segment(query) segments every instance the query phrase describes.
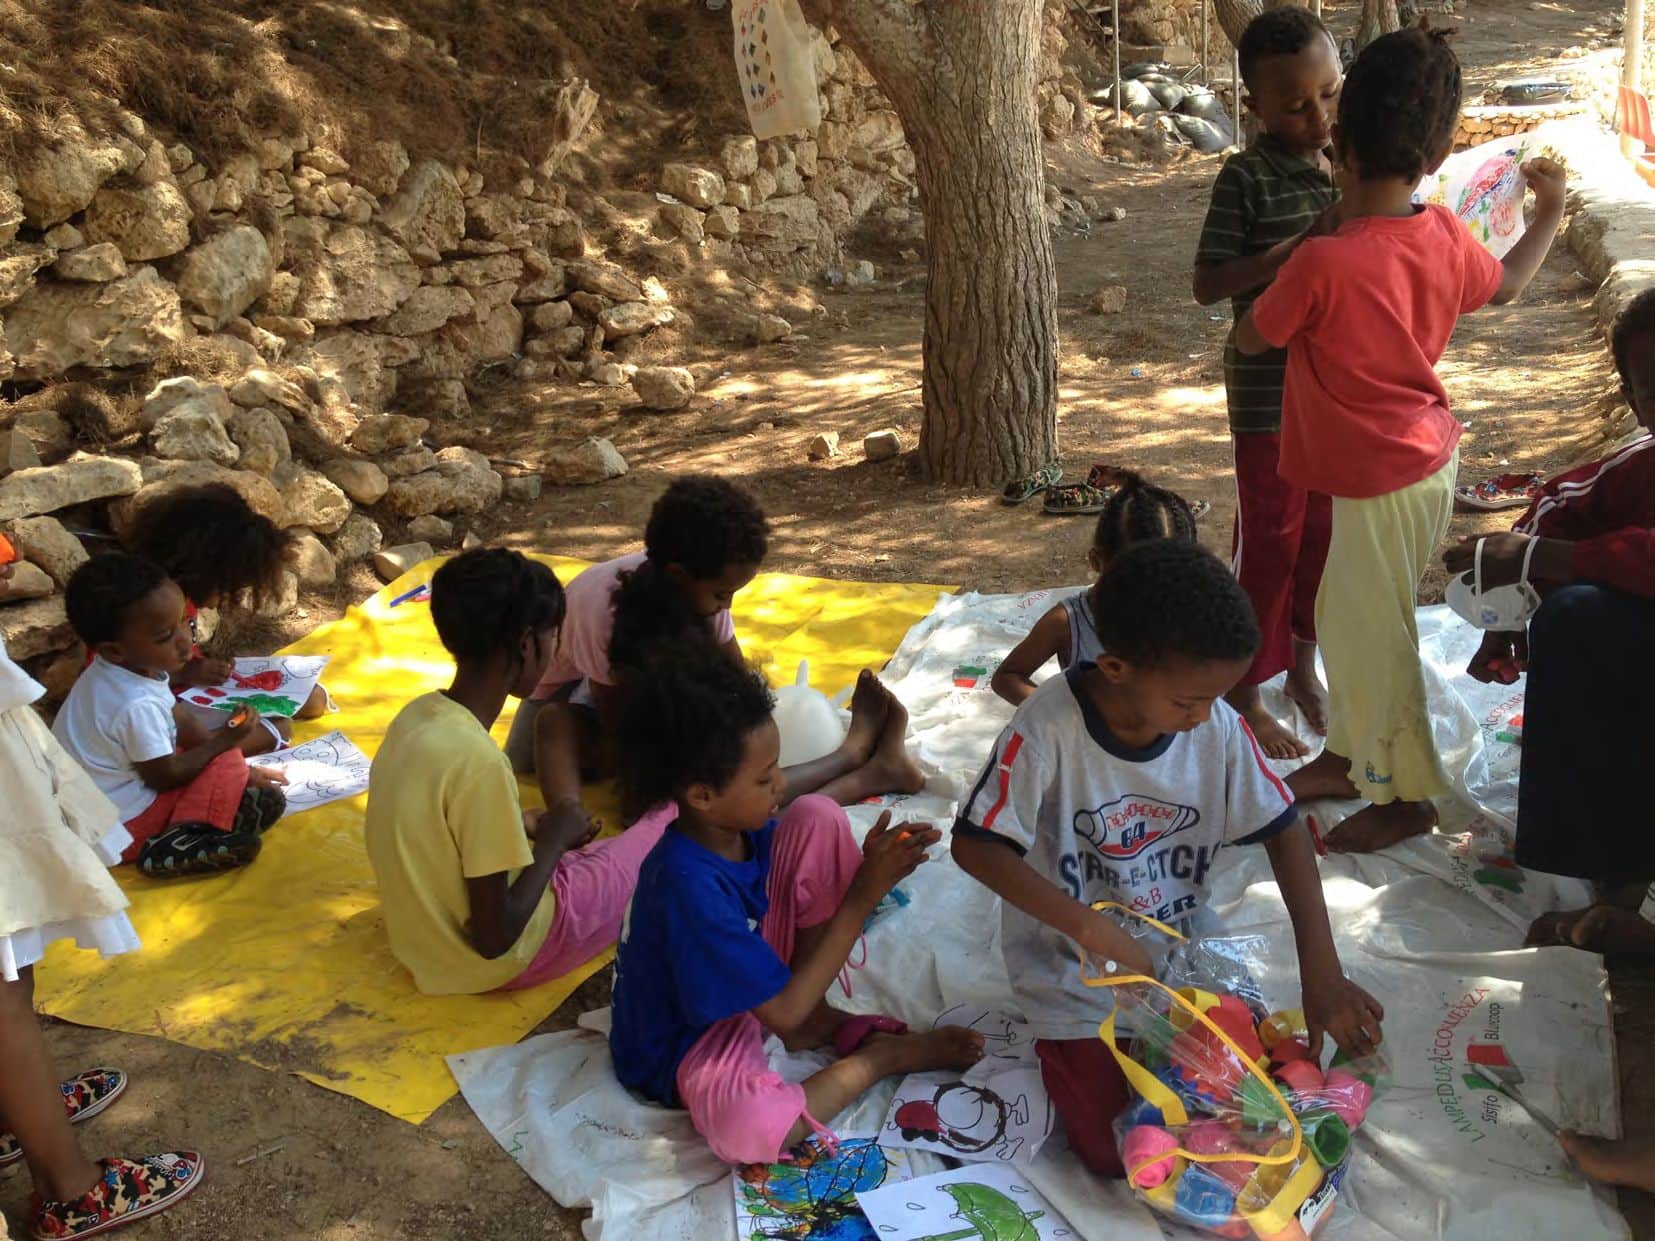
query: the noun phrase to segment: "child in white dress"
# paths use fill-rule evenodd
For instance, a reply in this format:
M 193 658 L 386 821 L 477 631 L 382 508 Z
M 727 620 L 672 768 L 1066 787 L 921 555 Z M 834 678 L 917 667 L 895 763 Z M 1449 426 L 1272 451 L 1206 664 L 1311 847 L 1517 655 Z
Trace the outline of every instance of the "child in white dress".
M 56 1077 L 34 1009 L 34 967 L 52 942 L 68 938 L 107 957 L 137 949 L 139 940 L 124 910 L 129 901 L 107 871 L 131 840 L 114 807 L 54 739 L 32 706 L 45 690 L 10 659 L 0 643 L 0 787 L 7 803 L 0 817 L 0 1066 L 0 1165 L 27 1160 L 39 1199 L 32 1224 L 33 1236 L 57 1239 L 93 1235 L 166 1209 L 197 1187 L 204 1166 L 195 1152 L 174 1152 L 133 1160 L 114 1158 L 92 1161 L 83 1154 L 69 1126 L 102 1112 L 125 1089 L 126 1079 L 120 1071 L 99 1067 L 62 1083 Z M 0 535 L 0 601 L 10 588 L 12 546 Z

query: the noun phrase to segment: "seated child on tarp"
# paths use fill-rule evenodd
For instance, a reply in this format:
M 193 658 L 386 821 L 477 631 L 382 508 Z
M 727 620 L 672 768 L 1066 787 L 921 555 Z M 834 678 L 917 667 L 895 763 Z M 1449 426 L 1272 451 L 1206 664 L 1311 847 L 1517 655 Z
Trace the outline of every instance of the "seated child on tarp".
M 1125 548 L 1147 539 L 1176 538 L 1194 542 L 1197 538 L 1195 518 L 1187 502 L 1171 491 L 1149 483 L 1137 473 L 1115 470 L 1113 488 L 1096 522 L 1087 559 L 1094 580 Z M 1092 615 L 1095 587 L 1068 597 L 1047 611 L 1017 646 L 1001 662 L 991 679 L 994 692 L 1016 707 L 1035 692 L 1034 673 L 1055 657 L 1061 671 L 1083 661 L 1095 661 L 1102 652 Z
M 473 993 L 524 987 L 561 977 L 613 944 L 642 859 L 661 834 L 663 817 L 649 815 L 619 836 L 593 842 L 595 828 L 577 804 L 524 814 L 511 765 L 488 733 L 509 697 L 522 697 L 538 683 L 556 648 L 565 606 L 564 592 L 550 568 L 506 549 L 477 549 L 449 560 L 432 577 L 430 609 L 438 635 L 457 663 L 450 687 L 420 696 L 398 711 L 372 764 L 365 830 L 366 849 L 377 881 L 392 951 L 427 994 Z
M 568 611 L 557 648 L 542 679 L 519 710 L 506 746 L 516 771 L 534 771 L 548 807 L 579 800 L 581 770 L 602 772 L 614 766 L 613 743 L 624 699 L 618 670 L 629 659 L 640 659 L 656 644 L 689 634 L 717 644 L 734 663 L 744 662 L 730 609 L 734 596 L 754 579 L 768 550 L 768 525 L 754 499 L 738 485 L 710 476 L 688 476 L 674 481 L 654 504 L 644 535 L 645 550 L 592 566 L 575 577 L 567 589 Z M 918 791 L 924 777 L 905 752 L 907 713 L 870 671 L 860 675 L 851 704 L 852 721 L 841 745 L 827 756 L 789 770 L 794 794 L 819 791 L 846 805 L 885 793 Z
M 621 745 L 623 787 L 640 804 L 671 803 L 673 821 L 643 865 L 618 947 L 610 1046 L 621 1083 L 659 1104 L 683 1107 L 717 1156 L 733 1163 L 771 1162 L 814 1133 L 873 1084 L 887 1076 L 936 1069 L 965 1070 L 983 1054 L 980 1034 L 954 1026 L 913 1035 L 891 1018 L 848 1015 L 826 1001 L 872 911 L 891 888 L 921 864 L 940 833 L 926 824 L 891 824 L 886 812 L 858 849 L 842 807 L 825 795 L 802 796 L 781 810 L 785 787 L 771 697 L 762 679 L 707 643 L 658 651 L 628 701 Z M 788 1083 L 767 1067 L 766 1034 L 778 1035 L 791 1050 L 832 1046 L 839 1059 L 799 1084 Z
M 183 592 L 158 565 L 122 552 L 93 558 L 77 569 L 66 587 L 65 604 L 70 623 L 93 657 L 74 685 L 56 717 L 52 732 L 115 806 L 132 840 L 122 857 L 150 877 L 165 879 L 212 873 L 245 865 L 258 856 L 262 834 L 286 811 L 279 776 L 249 767 L 241 746 L 259 726 L 258 712 L 246 707 L 212 735 L 181 745 L 169 679 L 186 666 L 193 648 Z
M 162 567 L 184 593 L 186 618 L 193 636 L 190 657 L 170 680 L 175 692 L 218 686 L 228 681 L 234 669 L 233 661 L 208 657 L 197 643 L 197 615 L 202 607 L 223 611 L 239 607 L 257 607 L 280 596 L 292 546 L 291 536 L 252 508 L 236 490 L 222 483 L 181 488 L 144 506 L 122 541 L 128 550 Z M 288 720 L 268 716 L 261 727 L 248 734 L 242 747 L 246 754 L 264 753 L 282 747 L 292 734 Z M 221 711 L 197 711 L 180 701 L 178 715 L 181 735 L 188 744 L 199 741 L 226 718 Z M 328 692 L 319 684 L 295 714 L 298 719 L 316 718 L 328 710 Z
M 1123 1174 L 1111 1123 L 1129 1100 L 1127 1083 L 1097 1031 L 1111 1004 L 1106 990 L 1082 984 L 1077 946 L 1133 975 L 1153 973 L 1150 956 L 1113 916 L 1092 909 L 1093 902 L 1112 902 L 1157 920 L 1187 926 L 1204 899 L 1210 873 L 1225 845 L 1263 843 L 1295 929 L 1303 984 L 1303 1007 L 1316 1053 L 1324 1031 L 1354 1057 L 1380 1042 L 1381 1006 L 1343 974 L 1330 932 L 1312 840 L 1285 786 L 1268 768 L 1248 727 L 1223 698 L 1247 669 L 1260 637 L 1249 602 L 1227 567 L 1195 543 L 1168 539 L 1143 543 L 1126 550 L 1100 578 L 1093 593 L 1093 616 L 1104 654 L 1040 685 L 1002 733 L 955 823 L 951 852 L 960 866 L 1002 897 L 1004 960 L 1018 1006 L 1032 1023 L 1045 1085 L 1079 1158 L 1101 1176 Z

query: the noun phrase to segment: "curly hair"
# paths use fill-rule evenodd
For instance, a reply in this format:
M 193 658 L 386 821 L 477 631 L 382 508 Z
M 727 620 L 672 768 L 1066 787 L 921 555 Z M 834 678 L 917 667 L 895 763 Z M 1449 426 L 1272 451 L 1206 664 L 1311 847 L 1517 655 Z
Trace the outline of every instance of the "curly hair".
M 1294 5 L 1285 6 L 1266 9 L 1248 23 L 1237 46 L 1241 78 L 1250 91 L 1255 89 L 1254 72 L 1260 61 L 1268 57 L 1296 55 L 1318 38 L 1327 38 L 1332 44 L 1332 37 L 1323 20 L 1308 9 Z
M 1237 661 L 1251 659 L 1262 640 L 1250 602 L 1231 572 L 1217 557 L 1194 542 L 1160 538 L 1128 547 L 1099 578 L 1093 593 L 1094 619 L 1103 650 L 1132 664 L 1160 667 L 1176 659 L 1195 661 Z
M 729 481 L 710 476 L 687 476 L 674 481 L 656 501 L 646 526 L 644 540 L 649 559 L 661 566 L 676 565 L 698 580 L 716 579 L 731 565 L 759 565 L 767 553 L 768 527 L 765 516 L 749 493 Z
M 612 598 L 612 624 L 608 654 L 611 667 L 618 671 L 643 668 L 653 650 L 662 643 L 685 643 L 703 641 L 715 646 L 712 630 L 706 618 L 697 613 L 685 592 L 669 577 L 664 566 L 648 558 L 634 570 L 620 574 Z
M 1448 42 L 1453 30 L 1432 30 L 1423 25 L 1381 36 L 1363 49 L 1347 73 L 1339 103 L 1337 146 L 1340 159 L 1353 159 L 1363 178 L 1395 177 L 1415 181 L 1449 151 L 1460 114 L 1462 95 L 1461 65 Z
M 1616 367 L 1623 384 L 1631 386 L 1632 346 L 1636 339 L 1655 333 L 1655 287 L 1643 291 L 1629 303 L 1615 321 L 1611 334 L 1611 347 Z
M 719 790 L 726 787 L 741 764 L 748 736 L 770 719 L 774 700 L 764 680 L 751 669 L 737 664 L 711 642 L 690 641 L 657 645 L 640 669 L 622 676 L 626 694 L 619 734 L 619 778 L 625 801 L 633 813 L 676 797 L 692 784 L 705 783 Z
M 121 552 L 99 555 L 83 563 L 71 576 L 65 591 L 65 606 L 68 620 L 76 635 L 89 647 L 118 640 L 128 612 L 134 605 L 168 582 L 169 576 L 163 567 L 147 559 Z
M 1187 502 L 1174 492 L 1149 483 L 1135 472 L 1117 469 L 1106 472 L 1106 480 L 1114 489 L 1098 517 L 1093 536 L 1093 546 L 1103 564 L 1110 564 L 1127 546 L 1150 539 L 1171 538 L 1194 542 L 1197 536 L 1194 516 Z
M 504 651 L 517 663 L 521 660 L 519 645 L 524 633 L 539 633 L 562 626 L 567 605 L 562 585 L 550 568 L 517 552 L 499 548 L 480 548 L 457 555 L 442 565 L 432 577 L 430 611 L 441 642 L 458 661 L 481 661 Z
M 197 606 L 225 605 L 248 595 L 255 606 L 279 595 L 291 537 L 254 509 L 229 485 L 215 483 L 181 489 L 149 504 L 140 513 L 124 541 L 130 551 L 158 563 Z

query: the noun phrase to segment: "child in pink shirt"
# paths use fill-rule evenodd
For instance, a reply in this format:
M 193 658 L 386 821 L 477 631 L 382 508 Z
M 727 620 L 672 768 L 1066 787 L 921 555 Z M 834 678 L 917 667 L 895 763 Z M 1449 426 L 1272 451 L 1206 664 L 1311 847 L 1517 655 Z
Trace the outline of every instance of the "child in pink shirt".
M 1428 717 L 1415 618 L 1417 583 L 1448 530 L 1461 430 L 1434 369 L 1461 314 L 1518 296 L 1539 268 L 1562 219 L 1564 174 L 1552 160 L 1532 160 L 1521 169 L 1536 198 L 1535 222 L 1502 263 L 1483 249 L 1451 211 L 1412 203 L 1413 189 L 1448 156 L 1460 108 L 1462 74 L 1444 34 L 1415 28 L 1385 36 L 1366 47 L 1346 77 L 1333 138 L 1343 197 L 1331 213 L 1332 234 L 1304 241 L 1237 327 L 1237 347 L 1246 354 L 1288 348 L 1280 471 L 1291 483 L 1333 496 L 1333 537 L 1316 607 L 1316 623 L 1329 682 L 1330 724 L 1326 751 L 1287 780 L 1298 799 L 1362 797 L 1373 803 L 1337 827 L 1328 844 L 1343 851 L 1373 851 L 1431 829 L 1436 819 L 1431 799 L 1448 791 Z
M 644 535 L 645 550 L 595 565 L 576 576 L 566 589 L 567 611 L 556 651 L 533 694 L 520 705 L 505 749 L 517 772 L 535 772 L 548 807 L 578 805 L 582 771 L 609 770 L 622 699 L 622 669 L 640 664 L 655 645 L 688 637 L 706 637 L 739 665 L 745 662 L 730 610 L 735 595 L 754 579 L 767 552 L 768 525 L 753 497 L 735 484 L 712 476 L 688 476 L 674 481 L 654 504 Z M 870 671 L 862 672 L 852 697 L 850 725 L 840 748 L 825 757 L 788 769 L 789 784 L 797 793 L 820 792 L 846 805 L 884 793 L 917 792 L 925 777 L 905 752 L 907 712 Z

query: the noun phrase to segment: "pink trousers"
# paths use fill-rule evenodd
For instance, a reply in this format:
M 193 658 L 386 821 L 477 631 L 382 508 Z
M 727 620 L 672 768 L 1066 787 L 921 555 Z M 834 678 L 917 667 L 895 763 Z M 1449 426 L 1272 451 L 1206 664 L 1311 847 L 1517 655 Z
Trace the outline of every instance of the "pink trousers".
M 819 1129 L 818 1121 L 808 1115 L 804 1090 L 770 1070 L 764 1050 L 765 1030 L 751 1013 L 739 1013 L 715 1023 L 691 1048 L 679 1066 L 676 1083 L 679 1099 L 717 1157 L 734 1164 L 775 1162 L 781 1157 L 788 1133 L 801 1117 Z M 791 962 L 798 930 L 825 924 L 836 913 L 862 859 L 843 809 L 830 798 L 807 794 L 791 804 L 781 818 L 773 838 L 768 889 L 769 908 L 760 930 L 764 939 L 784 962 Z
M 557 903 L 546 941 L 524 971 L 501 989 L 512 990 L 532 987 L 564 975 L 616 943 L 642 862 L 677 815 L 677 807 L 669 803 L 648 812 L 618 836 L 601 839 L 562 857 L 549 883 Z

